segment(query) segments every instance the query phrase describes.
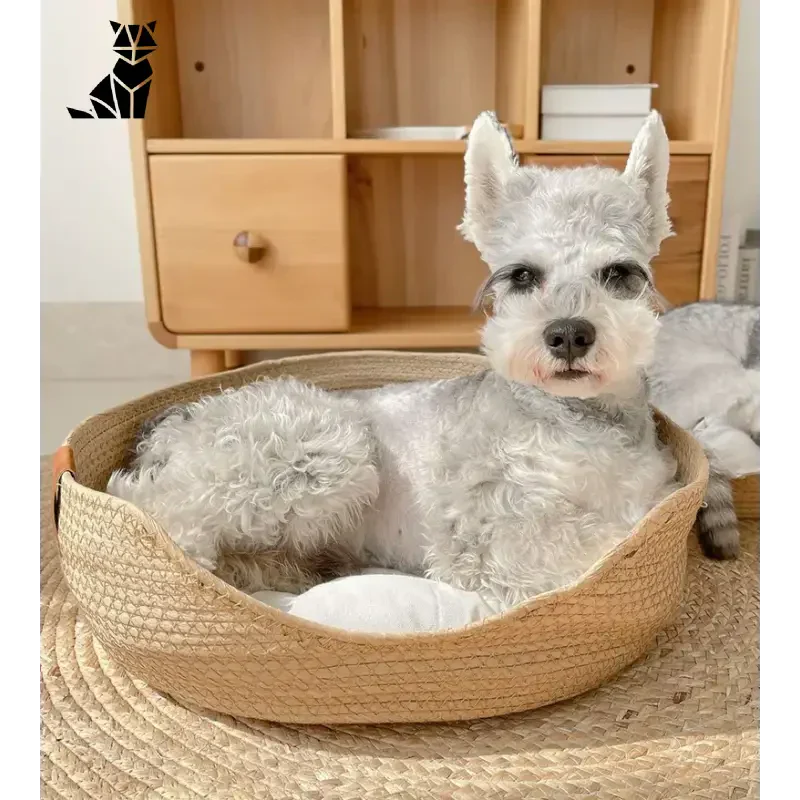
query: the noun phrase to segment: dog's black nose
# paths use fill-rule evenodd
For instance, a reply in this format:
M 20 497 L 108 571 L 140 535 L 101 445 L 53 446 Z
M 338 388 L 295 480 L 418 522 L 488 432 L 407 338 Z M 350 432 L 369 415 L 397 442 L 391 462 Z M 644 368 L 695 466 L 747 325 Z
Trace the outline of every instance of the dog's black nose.
M 588 320 L 576 317 L 559 319 L 548 324 L 543 333 L 544 340 L 551 353 L 555 357 L 569 362 L 585 355 L 594 343 L 596 338 L 596 329 Z

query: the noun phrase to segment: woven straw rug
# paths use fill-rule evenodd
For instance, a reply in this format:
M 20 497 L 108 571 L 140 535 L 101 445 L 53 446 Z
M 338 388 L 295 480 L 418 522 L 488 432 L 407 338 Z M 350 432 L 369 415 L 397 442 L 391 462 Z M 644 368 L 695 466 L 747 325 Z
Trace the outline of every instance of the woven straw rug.
M 745 524 L 743 557 L 731 564 L 711 563 L 692 549 L 686 597 L 680 620 L 660 636 L 651 653 L 608 685 L 576 699 L 528 713 L 468 723 L 379 727 L 321 727 L 285 726 L 206 713 L 181 706 L 125 675 L 96 645 L 61 576 L 55 536 L 50 519 L 49 464 L 42 463 L 41 619 L 42 699 L 41 780 L 43 798 L 101 798 L 105 800 L 163 798 L 358 800 L 393 798 L 564 800 L 577 798 L 663 800 L 756 798 L 758 792 L 758 525 Z

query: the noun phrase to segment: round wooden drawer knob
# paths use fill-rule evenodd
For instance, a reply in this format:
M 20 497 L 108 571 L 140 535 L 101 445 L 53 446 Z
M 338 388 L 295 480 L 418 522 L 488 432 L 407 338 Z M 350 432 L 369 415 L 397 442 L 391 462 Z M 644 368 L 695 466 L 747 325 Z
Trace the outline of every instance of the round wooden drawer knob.
M 267 242 L 263 237 L 256 233 L 245 231 L 241 231 L 235 237 L 233 242 L 234 250 L 238 258 L 247 263 L 254 264 L 258 262 L 265 256 L 267 249 Z

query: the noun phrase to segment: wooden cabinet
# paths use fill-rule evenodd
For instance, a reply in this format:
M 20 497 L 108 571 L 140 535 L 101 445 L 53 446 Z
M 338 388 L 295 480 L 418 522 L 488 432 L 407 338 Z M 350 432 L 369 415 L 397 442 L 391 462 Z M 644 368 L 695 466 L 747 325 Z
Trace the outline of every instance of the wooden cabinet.
M 145 120 L 131 121 L 133 162 L 148 324 L 164 345 L 191 349 L 197 374 L 239 363 L 238 351 L 374 348 L 439 348 L 476 346 L 482 317 L 469 309 L 486 268 L 455 230 L 463 211 L 463 140 L 368 139 L 364 129 L 391 126 L 464 126 L 482 110 L 493 109 L 513 128 L 520 157 L 557 167 L 598 161 L 622 168 L 630 145 L 624 142 L 541 141 L 539 100 L 542 83 L 657 83 L 652 100 L 663 116 L 671 142 L 670 206 L 676 236 L 666 241 L 654 267 L 658 287 L 673 304 L 713 296 L 723 187 L 738 0 L 121 0 L 121 20 L 138 23 L 157 20 L 152 90 Z

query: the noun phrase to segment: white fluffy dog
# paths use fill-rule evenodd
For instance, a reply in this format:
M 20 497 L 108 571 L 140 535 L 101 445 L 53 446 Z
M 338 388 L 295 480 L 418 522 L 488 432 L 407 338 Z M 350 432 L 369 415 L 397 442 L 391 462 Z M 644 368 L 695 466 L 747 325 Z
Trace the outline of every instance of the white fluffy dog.
M 670 230 L 667 208 L 668 141 L 659 115 L 652 113 L 635 140 L 625 172 L 594 166 L 558 170 L 520 166 L 510 140 L 491 112 L 479 115 L 469 137 L 466 158 L 466 207 L 461 232 L 477 247 L 491 272 L 478 298 L 493 310 L 481 337 L 491 368 L 478 376 L 333 394 L 292 380 L 263 382 L 212 396 L 166 413 L 143 433 L 132 468 L 113 474 L 108 490 L 151 513 L 187 553 L 208 569 L 221 571 L 224 552 L 264 551 L 278 571 L 304 573 L 313 581 L 369 563 L 423 574 L 513 604 L 576 579 L 626 535 L 653 506 L 674 488 L 675 462 L 659 444 L 647 402 L 643 370 L 651 357 L 658 324 L 649 264 Z M 250 574 L 247 589 L 260 588 Z

